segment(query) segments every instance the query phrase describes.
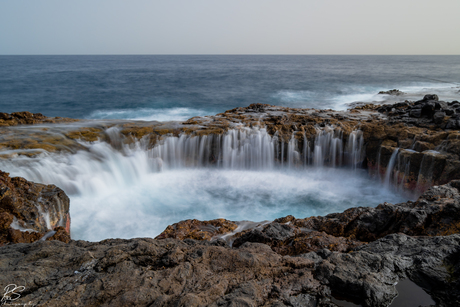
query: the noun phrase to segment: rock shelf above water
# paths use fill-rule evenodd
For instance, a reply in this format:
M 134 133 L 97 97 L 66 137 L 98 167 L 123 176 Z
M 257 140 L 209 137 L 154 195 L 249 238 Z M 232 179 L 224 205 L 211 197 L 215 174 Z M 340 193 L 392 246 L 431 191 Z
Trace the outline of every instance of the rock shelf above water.
M 87 149 L 87 142 L 103 141 L 122 151 L 123 147 L 140 141 L 149 148 L 161 145 L 167 137 L 220 135 L 246 127 L 262 127 L 281 144 L 287 145 L 273 157 L 279 164 L 289 160 L 288 149 L 308 158 L 306 152 L 325 128 L 339 131 L 342 142 L 350 142 L 349 135 L 358 130 L 362 133 L 364 154 L 358 163 L 386 183 L 420 194 L 417 200 L 398 204 L 383 203 L 375 208 L 359 207 L 321 217 L 296 218 L 289 216 L 265 223 L 241 223 L 222 219 L 209 221 L 187 220 L 170 226 L 155 239 L 110 239 L 99 242 L 74 241 L 69 239 L 68 197 L 58 187 L 33 183 L 21 178 L 10 178 L 7 173 L 0 173 L 0 272 L 0 288 L 12 283 L 26 287 L 20 302 L 50 306 L 74 305 L 87 306 L 336 306 L 334 297 L 347 299 L 364 306 L 388 306 L 397 294 L 395 283 L 408 277 L 430 294 L 438 306 L 458 306 L 460 302 L 460 147 L 459 130 L 460 104 L 456 102 L 442 102 L 434 95 L 427 95 L 423 100 L 382 106 L 362 105 L 345 112 L 325 110 L 287 108 L 258 104 L 232 110 L 213 116 L 192 118 L 184 122 L 153 122 L 53 120 L 26 112 L 10 114 L 1 113 L 3 127 L 0 132 L 1 159 L 9 159 L 23 155 L 32 157 L 42 152 L 74 152 Z M 210 153 L 208 163 L 217 163 Z M 336 162 L 330 156 L 323 161 Z

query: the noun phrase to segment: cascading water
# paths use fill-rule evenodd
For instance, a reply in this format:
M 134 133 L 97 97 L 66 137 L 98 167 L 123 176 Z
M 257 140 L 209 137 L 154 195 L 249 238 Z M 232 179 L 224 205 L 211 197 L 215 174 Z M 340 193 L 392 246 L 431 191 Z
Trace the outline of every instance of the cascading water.
M 362 162 L 363 153 L 362 132 L 354 131 L 345 141 L 341 131 L 333 126 L 318 130 L 314 140 L 309 140 L 300 132 L 296 132 L 285 142 L 280 135 L 270 136 L 264 128 L 243 128 L 233 129 L 222 135 L 208 135 L 202 136 L 186 135 L 162 137 L 152 149 L 142 140 L 130 145 L 124 145 L 116 128 L 107 129 L 111 144 L 103 142 L 83 143 L 87 149 L 73 153 L 43 153 L 33 157 L 19 156 L 6 160 L 0 160 L 0 169 L 10 172 L 12 176 L 21 176 L 34 181 L 54 184 L 64 189 L 71 199 L 72 235 L 74 239 L 99 240 L 111 237 L 127 238 L 158 235 L 166 226 L 184 219 L 195 218 L 203 220 L 222 218 L 233 220 L 270 220 L 290 214 L 300 218 L 342 211 L 350 207 L 376 205 L 383 200 L 393 202 L 404 201 L 402 197 L 388 192 L 376 183 L 370 182 L 364 171 L 349 172 Z M 343 177 L 347 177 L 347 185 L 343 184 Z
M 395 148 L 391 156 L 386 170 L 384 179 L 384 183 L 386 187 L 390 187 L 391 185 L 391 175 L 392 175 L 398 153 L 399 152 L 399 148 Z
M 303 140 L 304 145 L 301 151 L 296 136 L 299 132 L 294 132 L 286 144 L 277 134 L 270 136 L 264 128 L 248 128 L 232 129 L 223 135 L 211 135 L 197 136 L 184 134 L 179 137 L 169 136 L 160 141 L 151 151 L 152 157 L 160 159 L 166 168 L 174 168 L 190 166 L 199 167 L 214 165 L 227 169 L 251 169 L 264 170 L 286 165 L 290 168 L 311 165 L 321 167 L 327 166 L 334 167 L 347 166 L 355 168 L 362 163 L 364 156 L 363 147 L 364 143 L 361 131 L 352 131 L 344 148 L 343 134 L 341 130 L 333 127 L 326 127 L 322 129 L 317 128 L 317 133 L 311 149 L 309 140 L 304 135 Z

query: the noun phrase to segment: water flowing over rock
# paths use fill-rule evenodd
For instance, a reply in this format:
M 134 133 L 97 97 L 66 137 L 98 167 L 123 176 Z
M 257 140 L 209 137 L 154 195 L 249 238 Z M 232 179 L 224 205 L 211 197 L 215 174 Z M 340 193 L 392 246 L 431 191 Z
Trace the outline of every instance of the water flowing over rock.
M 56 186 L 39 184 L 31 182 L 19 177 L 10 178 L 8 173 L 0 172 L 0 246 L 9 243 L 28 243 L 36 241 L 40 239 L 59 240 L 66 242 L 70 242 L 70 230 L 69 199 L 65 193 Z
M 348 141 L 344 139 L 342 129 L 330 126 L 322 128 L 317 128 L 316 133 L 310 142 L 304 134 L 300 136 L 303 143 L 302 149 L 299 146 L 297 136 L 300 132 L 294 132 L 287 142 L 277 134 L 270 136 L 265 128 L 251 128 L 229 129 L 224 135 L 216 135 L 212 134 L 200 136 L 182 134 L 178 137 L 168 136 L 157 142 L 151 153 L 152 157 L 158 161 L 158 167 L 176 168 L 190 166 L 207 166 L 214 165 L 227 169 L 271 169 L 278 165 L 291 168 L 300 166 L 313 165 L 317 167 L 329 166 L 333 167 L 346 166 L 357 167 L 364 159 L 362 131 L 352 131 L 348 137 Z
M 102 160 L 104 151 L 95 151 L 93 145 L 107 148 L 121 156 L 142 155 L 145 165 L 135 165 L 154 171 L 170 169 L 206 167 L 232 170 L 286 168 L 307 171 L 312 168 L 364 168 L 388 186 L 416 193 L 416 200 L 397 204 L 383 203 L 376 207 L 355 207 L 339 213 L 301 218 L 289 216 L 259 223 L 218 219 L 208 221 L 186 220 L 171 225 L 155 239 L 110 239 L 99 242 L 72 241 L 69 237 L 68 199 L 63 191 L 52 185 L 35 184 L 22 178 L 10 178 L 7 173 L 0 173 L 0 245 L 0 288 L 12 284 L 26 287 L 18 302 L 49 306 L 76 305 L 119 306 L 336 306 L 342 298 L 364 306 L 388 306 L 397 294 L 395 283 L 408 278 L 429 293 L 438 306 L 458 306 L 460 302 L 460 165 L 459 102 L 441 102 L 436 95 L 426 95 L 423 100 L 376 107 L 361 106 L 347 112 L 287 108 L 256 104 L 207 117 L 198 117 L 179 123 L 109 121 L 101 122 L 75 122 L 50 125 L 46 118 L 40 118 L 38 126 L 9 126 L 20 124 L 35 124 L 39 115 L 3 113 L 0 140 L 2 165 L 21 167 L 41 162 L 40 158 L 53 152 L 80 153 Z M 36 242 L 32 244 L 8 244 L 19 242 Z M 126 165 L 133 173 L 141 171 Z
M 56 126 L 4 128 L 0 138 L 0 144 L 4 149 L 0 155 L 8 159 L 20 156 L 32 157 L 45 152 L 79 151 L 90 150 L 82 141 L 93 142 L 97 141 L 104 142 L 126 154 L 134 147 L 143 148 L 151 157 L 151 166 L 159 171 L 163 168 L 200 167 L 216 166 L 226 169 L 268 169 L 280 166 L 290 168 L 304 166 L 368 168 L 369 172 L 387 184 L 418 195 L 432 185 L 444 184 L 460 177 L 460 163 L 458 158 L 460 135 L 455 128 L 460 104 L 455 101 L 447 103 L 441 101 L 434 95 L 427 95 L 423 100 L 415 102 L 403 102 L 380 107 L 377 112 L 372 108 L 359 107 L 346 112 L 327 110 L 297 109 L 257 104 L 244 108 L 237 108 L 214 116 L 196 117 L 181 123 L 106 121 L 100 123 L 83 121 Z M 420 118 L 411 117 L 413 110 L 422 110 L 425 104 L 433 105 L 433 111 L 446 113 L 441 123 L 434 119 L 433 114 L 420 111 Z M 391 157 L 397 147 L 396 157 Z

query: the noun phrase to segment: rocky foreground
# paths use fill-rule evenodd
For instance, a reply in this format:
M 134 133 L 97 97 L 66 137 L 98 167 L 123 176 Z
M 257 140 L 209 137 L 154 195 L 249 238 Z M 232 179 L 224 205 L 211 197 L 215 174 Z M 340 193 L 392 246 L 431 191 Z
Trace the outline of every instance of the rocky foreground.
M 29 156 L 42 152 L 86 150 L 83 141 L 103 140 L 119 148 L 140 139 L 153 146 L 165 135 L 189 134 L 198 136 L 223 133 L 241 126 L 264 126 L 270 134 L 285 140 L 297 139 L 299 151 L 307 140 L 313 140 L 321 127 L 336 127 L 346 136 L 356 129 L 362 130 L 366 153 L 360 165 L 375 174 L 390 174 L 394 184 L 411 191 L 424 191 L 417 200 L 398 204 L 383 203 L 376 207 L 355 208 L 322 217 L 297 218 L 287 216 L 268 223 L 247 225 L 222 219 L 209 221 L 186 220 L 170 226 L 155 239 L 141 238 L 128 240 L 112 239 L 96 242 L 70 240 L 69 200 L 63 191 L 55 186 L 32 183 L 22 178 L 10 178 L 7 173 L 0 173 L 0 288 L 6 291 L 2 303 L 12 304 L 16 303 L 40 306 L 344 306 L 346 300 L 362 306 L 389 306 L 397 294 L 395 283 L 408 278 L 429 293 L 437 306 L 460 306 L 460 132 L 460 102 L 441 102 L 436 95 L 428 95 L 422 100 L 378 107 L 363 104 L 347 112 L 294 109 L 255 104 L 245 108 L 239 108 L 211 117 L 194 118 L 182 123 L 145 123 L 111 122 L 93 124 L 63 119 L 50 119 L 26 112 L 10 114 L 0 113 L 2 157 L 7 159 L 21 154 Z M 121 142 L 112 138 L 110 130 L 115 126 L 124 138 Z M 30 129 L 18 125 L 42 123 Z M 57 130 L 48 123 L 66 124 Z

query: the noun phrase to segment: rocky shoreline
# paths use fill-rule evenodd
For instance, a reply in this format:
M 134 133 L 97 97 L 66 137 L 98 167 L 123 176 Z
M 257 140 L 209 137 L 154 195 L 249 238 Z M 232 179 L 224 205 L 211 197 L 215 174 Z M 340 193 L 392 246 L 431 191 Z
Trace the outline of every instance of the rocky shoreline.
M 328 110 L 296 109 L 257 104 L 231 110 L 214 116 L 193 118 L 181 123 L 108 121 L 98 123 L 68 119 L 51 119 L 26 112 L 10 114 L 0 113 L 2 159 L 20 155 L 32 156 L 45 150 L 51 152 L 85 150 L 84 141 L 103 140 L 117 149 L 141 140 L 152 148 L 167 136 L 190 135 L 196 136 L 219 135 L 241 127 L 264 127 L 268 134 L 286 143 L 295 144 L 297 152 L 307 163 L 307 152 L 323 128 L 339 131 L 349 143 L 354 131 L 360 130 L 364 144 L 364 154 L 355 160 L 370 173 L 419 196 L 416 200 L 398 204 L 383 203 L 375 208 L 359 207 L 321 217 L 295 218 L 289 215 L 267 223 L 246 225 L 222 219 L 209 221 L 185 220 L 170 226 L 155 239 L 140 238 L 128 240 L 112 239 L 96 242 L 70 241 L 69 199 L 57 186 L 33 183 L 22 178 L 10 178 L 7 173 L 0 173 L 0 288 L 13 284 L 26 287 L 17 302 L 40 306 L 326 306 L 344 306 L 344 299 L 361 306 L 388 306 L 398 294 L 394 284 L 408 278 L 429 293 L 437 306 L 460 306 L 460 102 L 441 102 L 436 95 L 426 95 L 423 100 L 382 106 L 362 105 L 345 112 Z M 211 142 L 208 163 L 216 163 L 218 146 Z M 286 148 L 274 158 L 283 164 L 289 153 Z M 110 129 L 115 127 L 123 137 L 121 141 L 111 138 Z M 325 163 L 338 163 L 332 154 L 324 158 Z M 33 124 L 30 129 L 17 124 Z M 62 125 L 57 130 L 50 123 Z

